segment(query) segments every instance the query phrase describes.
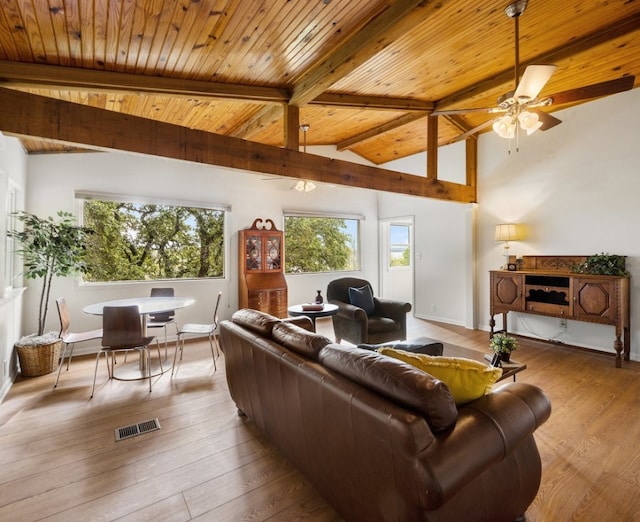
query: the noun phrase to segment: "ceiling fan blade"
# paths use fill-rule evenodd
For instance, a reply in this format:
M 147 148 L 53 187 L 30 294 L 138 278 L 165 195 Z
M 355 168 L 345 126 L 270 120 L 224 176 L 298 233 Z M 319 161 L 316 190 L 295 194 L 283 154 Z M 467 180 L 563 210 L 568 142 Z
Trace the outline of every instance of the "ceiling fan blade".
M 477 126 L 454 138 L 446 143 L 447 145 L 461 141 L 469 137 L 487 127 L 491 125 L 503 116 L 499 116 L 481 124 Z
M 554 127 L 563 121 L 539 109 L 532 108 L 528 108 L 527 111 L 533 112 L 537 114 L 539 118 L 539 121 L 543 123 L 540 127 L 540 131 L 545 131 L 549 129 Z
M 592 98 L 601 97 L 629 90 L 633 87 L 635 80 L 635 76 L 631 75 L 615 79 L 561 92 L 550 96 L 554 105 L 559 105 Z
M 461 109 L 441 110 L 435 109 L 431 114 L 432 116 L 443 115 L 461 114 L 470 113 L 488 113 L 492 112 L 495 108 L 472 108 L 468 109 Z
M 515 100 L 529 101 L 535 99 L 558 67 L 555 65 L 531 65 L 526 68 L 513 96 Z

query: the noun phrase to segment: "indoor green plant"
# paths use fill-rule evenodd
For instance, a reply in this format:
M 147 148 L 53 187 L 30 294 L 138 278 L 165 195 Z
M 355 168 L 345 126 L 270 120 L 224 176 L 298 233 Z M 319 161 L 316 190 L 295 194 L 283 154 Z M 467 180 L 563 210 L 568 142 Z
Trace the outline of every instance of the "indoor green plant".
M 623 276 L 628 275 L 625 265 L 626 257 L 621 255 L 614 255 L 602 252 L 603 253 L 590 256 L 584 261 L 581 263 L 572 267 L 572 272 L 587 274 L 604 275 Z
M 506 334 L 498 333 L 493 335 L 490 341 L 490 347 L 494 353 L 498 353 L 503 361 L 509 361 L 511 352 L 512 352 L 518 349 L 518 340 L 514 337 L 509 336 Z
M 24 264 L 24 277 L 31 279 L 44 278 L 40 295 L 37 333 L 26 336 L 16 343 L 21 361 L 21 370 L 25 373 L 20 349 L 33 350 L 40 346 L 57 344 L 58 353 L 60 344 L 55 333 L 44 334 L 51 286 L 53 277 L 65 277 L 85 270 L 84 258 L 85 250 L 85 239 L 88 232 L 86 228 L 76 225 L 74 215 L 68 212 L 58 211 L 56 220 L 52 217 L 42 218 L 24 211 L 19 211 L 12 215 L 23 225 L 18 229 L 7 232 L 16 239 L 21 247 L 16 252 L 22 256 Z M 46 355 L 55 362 L 49 371 L 53 371 L 57 365 L 57 356 Z M 37 374 L 49 373 L 45 371 Z M 26 350 L 22 350 L 23 356 Z

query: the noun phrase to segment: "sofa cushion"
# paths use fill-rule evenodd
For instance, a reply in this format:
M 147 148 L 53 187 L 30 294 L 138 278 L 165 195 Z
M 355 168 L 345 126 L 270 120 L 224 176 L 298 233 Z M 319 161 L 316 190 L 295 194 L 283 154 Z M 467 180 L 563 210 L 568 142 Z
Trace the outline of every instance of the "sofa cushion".
M 357 347 L 360 348 L 372 350 L 377 350 L 381 348 L 389 348 L 417 353 L 421 353 L 436 356 L 442 355 L 443 351 L 443 343 L 439 341 L 425 337 L 419 337 L 414 339 L 396 342 L 391 342 L 375 344 L 358 344 Z
M 271 338 L 274 325 L 281 321 L 276 317 L 257 310 L 249 309 L 244 308 L 237 311 L 232 315 L 232 320 L 233 322 L 242 326 L 267 338 Z
M 381 348 L 377 352 L 398 359 L 418 368 L 447 384 L 458 406 L 472 401 L 491 391 L 492 387 L 498 380 L 502 374 L 502 369 L 489 366 L 481 362 L 464 358 L 429 356 L 431 355 L 413 353 L 389 348 Z
M 274 325 L 273 330 L 273 339 L 287 348 L 313 360 L 317 360 L 319 351 L 332 341 L 322 335 L 309 331 L 291 322 L 283 321 Z
M 348 289 L 350 305 L 351 304 L 363 309 L 369 316 L 374 314 L 375 307 L 371 288 L 368 284 L 360 288 L 350 287 Z
M 423 416 L 433 432 L 445 430 L 454 424 L 457 418 L 457 409 L 450 391 L 443 382 L 413 367 L 393 358 L 383 356 L 376 352 L 355 348 L 342 347 L 335 344 L 329 344 L 319 353 L 319 360 L 324 366 L 393 401 L 407 408 L 417 412 Z

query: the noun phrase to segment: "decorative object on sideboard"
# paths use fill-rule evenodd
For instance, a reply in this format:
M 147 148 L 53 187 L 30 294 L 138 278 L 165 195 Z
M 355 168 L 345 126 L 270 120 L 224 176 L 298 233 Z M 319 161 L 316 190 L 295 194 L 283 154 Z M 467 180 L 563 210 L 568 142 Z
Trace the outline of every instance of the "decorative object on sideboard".
M 499 354 L 501 361 L 509 362 L 511 352 L 512 352 L 518 349 L 518 340 L 514 337 L 509 336 L 505 334 L 498 333 L 493 335 L 490 341 L 490 347 L 494 353 Z
M 508 269 L 510 241 L 516 241 L 520 239 L 518 232 L 517 224 L 507 223 L 505 224 L 500 224 L 496 225 L 494 237 L 495 241 L 504 241 L 504 263 L 502 267 L 504 269 Z
M 572 267 L 571 271 L 575 273 L 598 275 L 602 275 L 625 276 L 630 274 L 626 269 L 626 256 L 609 254 L 604 252 L 590 256 L 583 262 Z

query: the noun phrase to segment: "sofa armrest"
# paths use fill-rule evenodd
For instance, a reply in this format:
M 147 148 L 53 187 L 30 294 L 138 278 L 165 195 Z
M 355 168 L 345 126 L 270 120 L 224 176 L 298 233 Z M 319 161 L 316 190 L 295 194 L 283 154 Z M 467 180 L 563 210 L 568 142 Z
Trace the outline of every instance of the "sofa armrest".
M 491 466 L 503 460 L 533 435 L 534 431 L 550 417 L 551 405 L 545 394 L 538 387 L 524 383 L 508 383 L 488 394 L 460 408 L 458 418 L 455 427 L 439 436 L 424 452 L 423 461 L 428 469 L 432 484 L 430 490 L 429 501 L 432 509 L 439 507 L 452 497 L 468 483 L 473 480 Z M 515 480 L 515 477 L 504 477 L 505 480 Z
M 282 322 L 286 322 L 294 324 L 301 327 L 310 332 L 316 332 L 313 321 L 307 316 L 301 315 L 303 316 L 289 317 L 281 319 Z

